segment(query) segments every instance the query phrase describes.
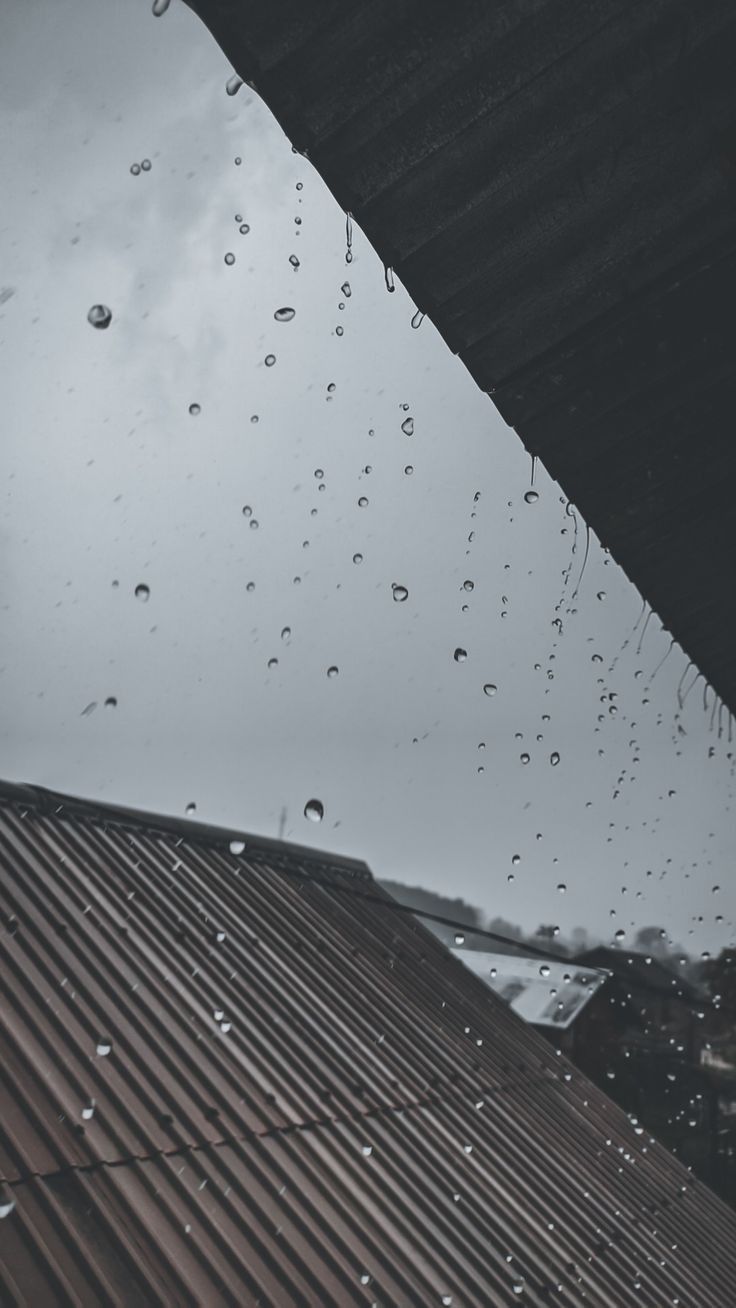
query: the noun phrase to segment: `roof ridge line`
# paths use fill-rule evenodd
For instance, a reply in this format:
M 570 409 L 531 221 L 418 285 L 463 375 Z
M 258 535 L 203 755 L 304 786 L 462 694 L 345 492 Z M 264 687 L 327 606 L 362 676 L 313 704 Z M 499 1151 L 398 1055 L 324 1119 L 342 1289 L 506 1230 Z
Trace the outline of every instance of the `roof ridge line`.
M 251 858 L 260 856 L 279 866 L 299 860 L 306 864 L 352 880 L 373 883 L 373 874 L 365 861 L 266 836 L 254 835 L 231 827 L 223 827 L 168 815 L 68 795 L 29 783 L 17 783 L 0 780 L 0 802 L 28 808 L 43 816 L 74 817 L 93 822 L 176 836 L 208 845 L 222 844 L 227 847 L 235 842 L 244 844 L 243 855 Z

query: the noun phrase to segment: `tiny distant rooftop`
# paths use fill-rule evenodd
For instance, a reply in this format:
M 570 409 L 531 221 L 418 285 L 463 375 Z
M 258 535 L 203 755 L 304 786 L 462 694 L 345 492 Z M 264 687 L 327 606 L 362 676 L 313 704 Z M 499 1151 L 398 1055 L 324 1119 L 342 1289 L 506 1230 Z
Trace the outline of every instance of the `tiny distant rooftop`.
M 593 967 L 581 968 L 579 964 L 565 960 L 558 961 L 466 949 L 452 949 L 452 953 L 525 1021 L 533 1025 L 563 1029 L 568 1028 L 606 979 L 607 973 Z

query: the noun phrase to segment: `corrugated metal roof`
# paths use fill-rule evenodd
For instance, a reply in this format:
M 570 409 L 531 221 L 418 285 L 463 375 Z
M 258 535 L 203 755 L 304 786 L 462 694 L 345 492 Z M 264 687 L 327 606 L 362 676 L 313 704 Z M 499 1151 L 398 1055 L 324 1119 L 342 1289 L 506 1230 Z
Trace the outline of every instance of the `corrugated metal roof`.
M 544 960 L 518 955 L 468 949 L 452 949 L 452 954 L 476 975 L 520 1017 L 531 1024 L 564 1030 L 569 1027 L 606 979 L 607 973 L 592 966 L 585 971 L 571 960 Z
M 736 78 L 736 11 L 730 0 L 578 0 L 562 5 L 551 0 L 311 0 L 186 0 L 208 25 L 240 75 L 256 87 L 297 148 L 305 153 L 472 374 L 565 491 L 723 699 L 736 709 L 733 495 L 736 453 L 731 434 L 736 393 Z
M 25 1305 L 199 1304 L 216 1305 L 428 1305 L 450 1301 L 457 1308 L 518 1303 L 567 1305 L 728 1308 L 736 1275 L 736 1216 L 549 1046 L 372 881 L 365 865 L 212 828 L 71 801 L 39 790 L 0 787 L 1 941 L 6 995 L 0 1027 L 0 1172 L 15 1209 L 0 1223 L 2 1303 Z

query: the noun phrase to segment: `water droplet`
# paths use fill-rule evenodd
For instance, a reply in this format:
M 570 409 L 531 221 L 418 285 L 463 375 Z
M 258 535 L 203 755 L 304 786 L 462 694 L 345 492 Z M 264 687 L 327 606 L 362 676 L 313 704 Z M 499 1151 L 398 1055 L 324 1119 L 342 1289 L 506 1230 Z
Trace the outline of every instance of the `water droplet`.
M 191 416 L 198 416 L 201 412 L 201 407 L 198 403 L 194 402 L 189 405 L 188 411 Z
M 278 659 L 275 657 L 273 657 L 268 660 L 267 666 L 269 670 L 273 670 L 274 668 L 278 666 Z
M 104 703 L 104 707 L 109 709 L 117 707 L 118 702 L 116 697 L 110 696 L 105 699 Z
M 285 306 L 274 312 L 274 319 L 278 322 L 290 322 L 295 316 L 295 309 L 289 306 Z
M 600 601 L 604 601 L 606 598 L 606 593 L 603 591 L 599 591 L 597 594 L 597 599 Z
M 405 475 L 409 476 L 413 474 L 414 469 L 412 465 L 406 465 L 404 469 Z
M 466 579 L 463 583 L 463 589 L 468 592 L 472 592 L 474 589 L 474 581 Z
M 250 518 L 252 514 L 252 507 L 246 504 L 242 508 L 242 513 L 246 518 Z
M 99 1057 L 106 1057 L 111 1053 L 112 1047 L 112 1040 L 107 1037 L 101 1037 L 97 1039 L 96 1048 L 96 1052 Z
M 234 164 L 239 167 L 242 163 L 242 159 L 239 155 L 234 158 Z
M 467 658 L 467 651 L 461 647 L 457 647 L 454 652 L 453 658 L 457 662 L 464 662 Z
M 337 666 L 333 665 L 327 669 L 327 677 L 331 679 L 338 676 L 339 670 Z
M 472 1153 L 473 1149 L 473 1145 L 469 1143 L 463 1144 L 463 1151 L 468 1155 Z
M 408 592 L 407 588 L 400 584 L 393 583 L 392 586 L 393 599 L 397 602 L 403 602 L 407 600 L 408 596 Z
M 220 1023 L 220 1029 L 223 1034 L 229 1033 L 232 1027 L 231 1021 L 225 1020 Z
M 249 233 L 250 229 L 250 224 L 243 222 L 239 227 L 239 233 L 244 235 Z
M 287 626 L 282 629 L 281 634 L 281 639 L 286 643 L 290 642 L 291 634 L 291 628 Z
M 268 354 L 264 360 L 266 367 L 271 367 L 275 364 L 276 360 L 276 356 L 273 354 Z
M 529 489 L 524 495 L 524 499 L 527 504 L 535 504 L 539 499 L 539 495 L 537 491 Z
M 151 171 L 152 165 L 150 159 L 146 158 L 141 161 L 141 167 L 142 171 L 147 172 Z
M 512 1287 L 513 1293 L 516 1295 L 521 1295 L 524 1290 L 524 1282 L 521 1280 L 517 1280 L 513 1282 Z
M 560 761 L 560 756 L 558 752 L 554 751 L 550 756 L 550 762 L 551 766 L 557 766 Z
M 393 271 L 392 267 L 385 265 L 384 269 L 386 289 L 392 294 L 395 290 Z
M 410 416 L 403 421 L 401 425 L 401 429 L 404 434 L 408 436 L 412 436 L 414 432 L 414 419 Z
M 559 893 L 564 894 L 567 889 L 566 883 L 558 883 L 556 888 Z
M 622 929 L 620 929 L 615 932 L 615 938 L 617 941 L 624 940 L 626 932 Z
M 441 1297 L 441 1303 L 443 1306 L 443 1308 L 450 1308 L 453 1302 L 452 1295 L 448 1294 L 443 1294 Z
M 152 12 L 153 16 L 158 17 L 163 16 L 169 8 L 170 0 L 153 0 L 152 7 Z
M 89 310 L 87 316 L 88 322 L 94 327 L 101 330 L 107 329 L 111 323 L 112 317 L 112 312 L 108 307 L 102 304 L 95 304 Z
M 368 497 L 362 496 L 358 500 L 358 506 L 362 508 L 367 507 L 369 503 Z
M 362 1146 L 362 1150 L 361 1151 L 364 1157 L 370 1157 L 373 1151 L 373 1147 L 367 1144 Z
M 485 694 L 490 697 L 494 696 L 497 692 L 497 686 L 492 683 L 486 683 L 483 688 Z
M 539 969 L 539 975 L 544 978 L 549 977 L 550 973 L 550 968 L 547 964 L 542 964 Z
M 81 1116 L 83 1120 L 91 1120 L 94 1115 L 95 1109 L 95 1100 L 91 1099 L 88 1105 L 85 1106 L 81 1111 Z
M 135 588 L 134 594 L 136 599 L 143 603 L 149 602 L 150 594 L 150 589 L 148 585 L 144 583 L 139 583 Z
M 364 1285 L 369 1285 L 371 1278 L 370 1276 L 366 1271 L 360 1275 L 360 1283 Z
M 134 176 L 138 176 L 141 171 L 141 166 L 137 163 L 133 163 L 130 167 L 130 173 Z
M 289 256 L 289 262 L 296 271 L 300 266 L 300 261 L 294 253 Z
M 227 252 L 224 257 L 224 261 L 226 265 L 230 266 L 234 265 L 235 261 L 235 255 L 231 252 Z
M 322 802 L 317 799 L 311 799 L 306 804 L 304 810 L 304 815 L 309 821 L 317 823 L 322 821 L 324 814 L 324 808 Z
M 525 752 L 520 755 L 520 760 L 523 765 L 528 765 L 530 761 L 530 757 L 529 753 Z
M 233 74 L 226 83 L 226 93 L 231 97 L 237 94 L 243 85 L 243 81 L 237 74 Z
M 457 932 L 454 936 L 454 943 L 459 946 L 464 944 L 466 938 L 463 932 Z
M 511 859 L 512 865 L 517 866 L 521 863 L 521 858 L 519 854 L 514 854 Z
M 16 1202 L 14 1198 L 10 1196 L 8 1191 L 4 1190 L 0 1195 L 0 1220 L 7 1218 L 14 1210 Z
M 196 803 L 191 802 L 186 805 L 185 810 L 185 815 L 189 816 L 193 815 L 196 811 Z
M 353 564 L 357 565 L 361 564 L 363 560 L 363 555 L 360 553 L 355 553 L 353 556 Z
M 425 315 L 422 311 L 417 310 L 413 316 L 411 320 L 411 327 L 414 329 L 418 329 L 421 325 L 424 319 Z
M 341 287 L 341 291 L 345 298 L 350 298 L 352 293 L 350 283 L 346 280 Z

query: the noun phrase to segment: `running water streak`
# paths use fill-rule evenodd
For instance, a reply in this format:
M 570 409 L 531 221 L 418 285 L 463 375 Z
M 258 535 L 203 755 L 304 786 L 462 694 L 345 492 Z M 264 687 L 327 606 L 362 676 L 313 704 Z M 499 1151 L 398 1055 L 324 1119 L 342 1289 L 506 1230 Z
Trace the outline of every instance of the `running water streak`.
M 651 608 L 647 616 L 637 645 L 636 652 L 637 656 L 640 655 L 648 626 L 654 611 Z
M 649 679 L 649 686 L 651 683 L 675 646 L 675 639 L 673 637 L 667 650 L 656 666 Z
M 590 527 L 586 522 L 586 541 L 583 561 L 579 577 L 571 598 L 573 601 L 577 598 L 589 555 L 590 543 Z

